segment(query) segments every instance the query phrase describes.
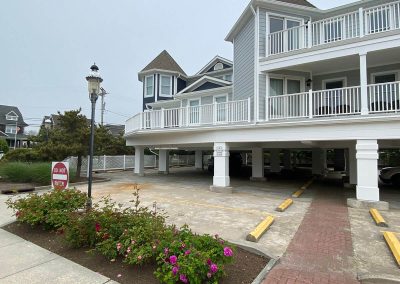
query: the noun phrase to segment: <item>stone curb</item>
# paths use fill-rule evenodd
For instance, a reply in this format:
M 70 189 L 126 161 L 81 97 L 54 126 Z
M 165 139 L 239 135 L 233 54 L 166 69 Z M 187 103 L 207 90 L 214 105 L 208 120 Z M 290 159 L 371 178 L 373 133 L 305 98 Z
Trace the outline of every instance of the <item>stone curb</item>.
M 400 282 L 399 278 L 393 275 L 383 274 L 360 274 L 362 275 L 358 275 L 358 280 L 360 280 L 362 284 L 399 284 Z

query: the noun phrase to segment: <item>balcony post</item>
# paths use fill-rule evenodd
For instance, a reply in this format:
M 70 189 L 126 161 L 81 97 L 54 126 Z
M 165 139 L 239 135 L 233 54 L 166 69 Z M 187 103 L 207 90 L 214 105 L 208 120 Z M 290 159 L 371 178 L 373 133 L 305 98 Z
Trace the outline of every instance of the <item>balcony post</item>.
M 267 73 L 265 74 L 266 78 L 266 90 L 265 107 L 265 121 L 269 121 L 269 117 L 270 117 L 269 113 L 270 107 L 269 95 L 270 89 L 270 78 L 269 73 Z
M 359 10 L 359 23 L 360 33 L 360 37 L 364 37 L 365 33 L 364 22 L 364 12 L 362 7 L 360 7 Z
M 139 122 L 140 120 L 139 129 L 143 129 L 144 128 L 143 125 L 143 117 L 144 113 L 142 111 L 139 116 Z
M 248 97 L 248 108 L 247 113 L 248 111 L 247 117 L 248 115 L 248 121 L 250 124 L 251 120 L 251 97 Z
M 164 119 L 165 121 L 164 114 L 164 108 L 161 108 L 161 113 L 160 124 L 161 128 L 164 128 L 165 123 Z
M 308 93 L 308 112 L 310 120 L 312 117 L 313 119 L 313 91 L 311 88 Z
M 311 21 L 312 20 L 308 21 L 307 26 L 307 38 L 308 48 L 311 48 L 313 46 L 312 35 L 312 25 Z
M 183 125 L 183 119 L 182 121 L 183 115 L 183 110 L 181 106 L 179 109 L 179 114 L 178 112 L 179 118 L 179 127 L 182 127 Z
M 265 57 L 268 57 L 270 53 L 270 48 L 269 46 L 270 42 L 269 37 L 270 39 L 270 24 L 269 15 L 270 14 L 266 13 L 266 31 L 265 48 Z
M 190 122 L 189 124 L 190 120 L 190 114 L 189 103 L 187 100 L 186 113 L 186 126 L 189 126 Z
M 368 98 L 367 77 L 367 53 L 361 53 L 359 54 L 360 58 L 360 78 L 361 98 L 361 114 L 364 115 L 368 115 L 369 111 L 368 106 Z

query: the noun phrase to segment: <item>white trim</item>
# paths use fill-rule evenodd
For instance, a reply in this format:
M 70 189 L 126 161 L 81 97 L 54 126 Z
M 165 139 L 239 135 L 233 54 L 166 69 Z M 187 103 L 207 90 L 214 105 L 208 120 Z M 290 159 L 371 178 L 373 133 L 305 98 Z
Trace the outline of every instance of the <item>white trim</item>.
M 154 97 L 155 93 L 155 81 L 156 81 L 154 77 L 154 73 L 153 75 L 149 75 L 144 77 L 144 92 L 143 97 L 145 98 L 149 98 Z M 152 78 L 153 83 L 152 86 L 152 96 L 148 95 L 147 88 L 148 87 L 147 84 L 147 78 Z
M 190 92 L 178 95 L 175 96 L 175 99 L 179 99 L 180 100 L 189 98 L 194 97 L 215 96 L 213 95 L 224 93 L 231 93 L 233 89 L 233 85 L 231 85 L 229 86 L 211 89 L 204 90 L 192 92 Z
M 343 76 L 345 77 L 338 77 L 326 79 L 322 80 L 321 85 L 323 90 L 326 90 L 326 83 L 337 82 L 337 81 L 341 81 L 343 82 L 343 86 L 341 87 L 346 88 L 347 86 L 347 76 Z
M 370 84 L 375 84 L 375 78 L 376 76 L 387 75 L 394 74 L 395 76 L 395 81 L 399 81 L 400 75 L 400 70 L 398 69 L 393 69 L 395 70 L 382 71 L 378 72 L 374 72 L 370 74 Z
M 359 66 L 358 68 L 351 68 L 335 69 L 335 71 L 331 71 L 316 73 L 314 73 L 314 76 L 321 76 L 326 75 L 333 74 L 341 72 L 345 72 L 350 71 L 359 70 Z M 368 69 L 374 68 L 377 67 L 388 66 L 400 63 L 400 61 L 392 61 L 394 62 L 383 64 L 374 64 L 368 65 Z M 300 72 L 302 71 L 295 70 L 294 71 Z
M 174 89 L 173 94 L 174 96 L 177 92 L 177 86 L 178 80 L 177 76 L 174 76 Z
M 279 18 L 284 20 L 283 26 L 283 30 L 289 29 L 287 27 L 287 20 L 299 22 L 299 26 L 305 25 L 304 24 L 304 18 L 298 18 L 282 14 L 271 12 L 267 12 L 267 15 L 268 13 L 270 19 L 273 18 Z M 268 36 L 268 33 L 267 34 Z
M 228 101 L 228 94 L 224 93 L 226 94 L 214 95 L 213 98 L 213 103 L 216 103 L 216 99 L 218 98 L 225 97 L 226 99 L 226 104 Z
M 280 74 L 269 73 L 269 79 L 279 79 L 283 80 L 283 95 L 287 94 L 287 80 L 295 80 L 300 81 L 300 93 L 305 92 L 305 77 L 299 76 L 288 75 Z M 270 91 L 269 88 L 265 91 L 269 94 Z M 269 84 L 267 85 L 270 85 L 270 81 Z
M 159 74 L 160 77 L 159 82 L 159 97 L 165 97 L 169 98 L 173 96 L 172 81 L 173 76 L 169 75 Z M 162 77 L 170 79 L 169 80 L 169 94 L 163 94 L 162 91 L 163 84 L 162 83 Z
M 217 62 L 217 61 L 221 61 L 221 62 L 226 64 L 227 65 L 233 66 L 233 62 L 229 60 L 218 55 L 217 55 L 198 72 L 197 71 L 196 75 L 199 75 L 206 71 L 210 68 L 214 66 Z M 225 69 L 220 69 L 222 70 L 213 70 L 216 71 L 221 71 Z
M 211 77 L 206 75 L 200 78 L 196 81 L 182 90 L 178 93 L 175 95 L 178 96 L 182 94 L 203 84 L 203 82 L 210 82 L 218 84 L 222 84 L 227 86 L 232 85 L 232 82 L 228 81 L 227 81 L 213 77 Z
M 138 77 L 139 81 L 142 81 L 142 79 L 144 76 L 148 76 L 150 74 L 161 73 L 170 75 L 174 75 L 185 78 L 185 79 L 189 77 L 188 76 L 182 73 L 175 71 L 160 69 L 151 69 L 149 70 L 148 70 L 141 72 L 138 73 Z
M 11 121 L 18 121 L 19 116 L 18 115 L 18 114 L 13 111 L 10 111 L 10 112 L 6 114 L 6 120 Z M 10 115 L 12 113 L 15 115 Z M 9 118 L 12 117 L 12 119 Z M 17 119 L 14 119 L 15 118 Z

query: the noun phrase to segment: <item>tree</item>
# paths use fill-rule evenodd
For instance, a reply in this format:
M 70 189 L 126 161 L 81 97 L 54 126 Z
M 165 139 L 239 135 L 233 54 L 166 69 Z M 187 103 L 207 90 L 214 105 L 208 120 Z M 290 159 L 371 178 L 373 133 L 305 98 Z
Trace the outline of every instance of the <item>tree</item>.
M 97 126 L 95 133 L 95 155 L 125 155 L 134 153 L 133 147 L 126 146 L 126 141 L 124 137 L 122 132 L 119 136 L 113 136 L 107 128 L 103 126 Z
M 3 152 L 5 155 L 9 150 L 9 148 L 7 144 L 6 140 L 2 139 L 0 139 L 0 152 Z

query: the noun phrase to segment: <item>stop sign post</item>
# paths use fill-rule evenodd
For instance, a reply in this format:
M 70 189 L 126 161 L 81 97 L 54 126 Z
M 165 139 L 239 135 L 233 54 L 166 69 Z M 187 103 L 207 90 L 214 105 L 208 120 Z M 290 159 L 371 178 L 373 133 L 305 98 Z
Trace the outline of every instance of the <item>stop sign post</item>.
M 69 180 L 69 163 L 67 162 L 52 162 L 51 180 L 52 188 L 55 189 L 64 189 L 68 188 Z

